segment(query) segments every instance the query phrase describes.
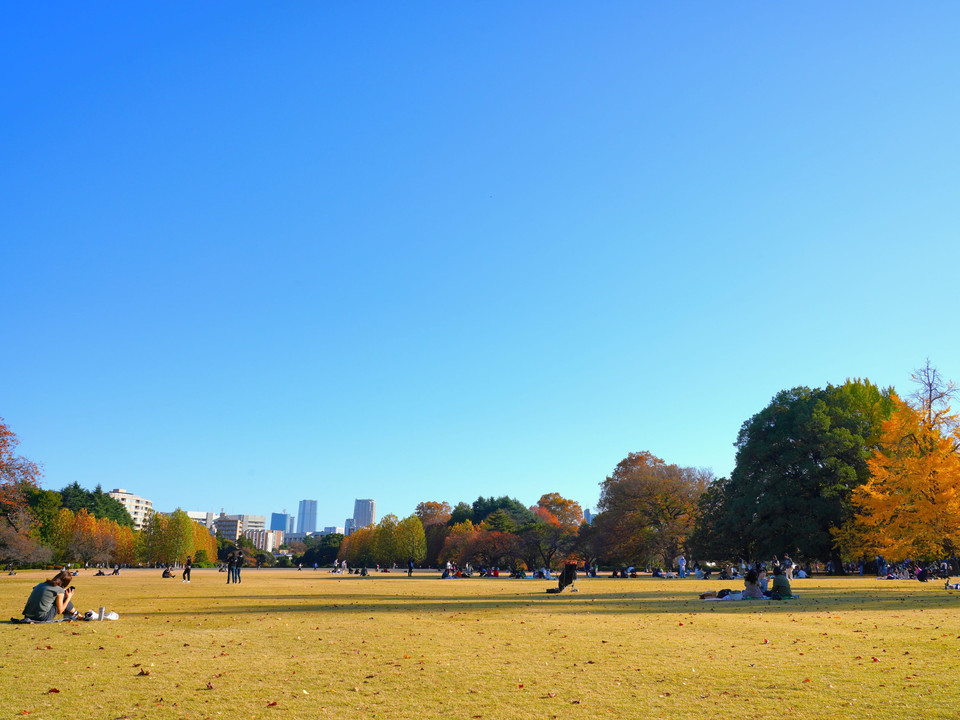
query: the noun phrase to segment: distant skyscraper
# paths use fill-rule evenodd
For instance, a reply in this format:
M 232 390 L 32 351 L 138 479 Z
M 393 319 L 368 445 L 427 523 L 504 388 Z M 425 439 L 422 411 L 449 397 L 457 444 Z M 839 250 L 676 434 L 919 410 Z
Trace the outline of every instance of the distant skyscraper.
M 297 533 L 312 533 L 316 532 L 317 500 L 300 500 L 297 519 Z
M 592 515 L 590 510 L 586 509 L 585 511 L 584 509 L 584 521 L 588 524 L 592 524 Z
M 282 513 L 272 513 L 271 515 L 270 530 L 279 530 L 287 533 L 288 531 L 290 516 L 284 512 Z
M 353 518 L 348 518 L 345 520 L 344 533 L 346 536 L 352 534 L 355 529 L 354 520 Z
M 362 528 L 376 523 L 376 505 L 374 499 L 357 499 L 355 502 L 353 518 L 355 528 Z
M 287 517 L 288 521 L 286 531 L 287 534 L 291 534 L 295 532 L 295 516 L 289 515 Z

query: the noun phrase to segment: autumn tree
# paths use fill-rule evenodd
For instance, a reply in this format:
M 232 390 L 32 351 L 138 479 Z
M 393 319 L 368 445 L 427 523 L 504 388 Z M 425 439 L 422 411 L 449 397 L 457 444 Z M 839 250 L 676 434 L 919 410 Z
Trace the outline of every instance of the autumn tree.
M 566 514 L 567 522 L 561 522 L 555 514 L 542 505 L 538 504 L 530 509 L 535 519 L 522 530 L 520 537 L 526 549 L 525 556 L 526 564 L 530 567 L 541 566 L 547 568 L 556 568 L 558 560 L 564 559 L 575 547 L 579 527 L 569 522 L 576 514 Z
M 450 520 L 452 511 L 450 504 L 445 501 L 440 502 L 432 501 L 426 501 L 418 504 L 416 508 L 415 513 L 424 528 L 434 524 L 445 524 Z
M 457 559 L 459 565 L 470 563 L 477 567 L 491 567 L 508 568 L 516 566 L 522 560 L 523 550 L 521 542 L 516 535 L 493 530 L 477 530 L 467 536 L 465 542 Z
M 367 526 L 356 530 L 344 539 L 338 554 L 339 560 L 346 560 L 351 567 L 360 567 L 375 564 L 374 554 L 375 546 L 375 526 Z
M 838 542 L 849 555 L 880 553 L 891 559 L 913 558 L 931 560 L 960 553 L 960 426 L 957 415 L 951 412 L 950 402 L 956 392 L 953 383 L 947 381 L 928 363 L 914 374 L 912 379 L 920 385 L 909 403 L 894 395 L 892 399 L 894 409 L 889 419 L 883 423 L 879 446 L 868 460 L 869 480 L 852 492 L 855 513 L 837 534 Z
M 450 561 L 454 561 L 459 563 L 468 544 L 472 535 L 478 531 L 469 519 L 467 519 L 452 526 L 449 530 L 442 547 L 438 555 L 438 562 L 443 563 Z
M 694 523 L 697 500 L 709 482 L 710 472 L 668 464 L 649 452 L 629 453 L 601 485 L 601 492 L 595 524 L 602 537 L 608 558 L 621 563 L 640 565 L 654 564 L 669 566 L 682 549 Z
M 448 502 L 426 501 L 418 504 L 415 513 L 422 523 L 425 537 L 426 552 L 422 562 L 430 566 L 437 564 L 439 555 L 448 532 L 448 524 L 452 516 L 453 510 Z M 464 518 L 470 517 L 470 507 L 464 503 Z
M 0 417 L 0 559 L 4 562 L 41 562 L 49 558 L 49 552 L 39 543 L 35 533 L 35 519 L 29 510 L 28 495 L 36 489 L 41 470 L 37 464 L 16 453 L 19 440 Z
M 126 565 L 132 565 L 137 562 L 139 546 L 138 539 L 139 533 L 135 533 L 130 527 L 124 525 L 118 527 L 116 538 L 115 554 L 112 560 L 116 563 Z
M 570 528 L 577 528 L 584 522 L 584 515 L 581 506 L 575 501 L 564 498 L 557 492 L 542 495 L 536 506 L 547 511 L 557 520 L 560 525 Z
M 97 562 L 97 556 L 101 544 L 98 536 L 97 519 L 83 507 L 74 515 L 68 547 L 66 549 L 66 556 L 69 562 Z
M 211 562 L 216 556 L 216 541 L 215 537 L 206 526 L 194 521 L 192 523 L 193 545 L 194 547 L 192 560 L 194 565 L 198 565 Z

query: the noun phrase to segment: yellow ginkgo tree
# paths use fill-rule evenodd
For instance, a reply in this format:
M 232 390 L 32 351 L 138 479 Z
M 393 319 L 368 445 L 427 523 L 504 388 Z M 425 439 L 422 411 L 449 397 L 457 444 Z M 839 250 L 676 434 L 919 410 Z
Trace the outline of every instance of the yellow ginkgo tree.
M 889 420 L 883 423 L 879 447 L 868 461 L 870 476 L 866 483 L 856 488 L 852 495 L 854 515 L 836 534 L 837 543 L 850 556 L 882 554 L 890 560 L 942 558 L 957 553 L 960 548 L 960 430 L 957 416 L 950 411 L 949 400 L 954 390 L 952 383 L 943 383 L 929 363 L 913 376 L 922 386 L 909 403 L 893 395 L 894 410 Z

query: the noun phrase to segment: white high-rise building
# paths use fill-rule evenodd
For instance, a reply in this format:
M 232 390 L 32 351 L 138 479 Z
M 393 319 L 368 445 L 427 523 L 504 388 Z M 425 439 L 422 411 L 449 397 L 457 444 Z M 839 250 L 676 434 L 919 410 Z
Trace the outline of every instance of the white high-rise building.
M 124 489 L 117 488 L 109 492 L 108 495 L 121 503 L 132 517 L 134 524 L 134 529 L 141 530 L 149 516 L 154 513 L 152 502 L 144 498 L 135 495 Z

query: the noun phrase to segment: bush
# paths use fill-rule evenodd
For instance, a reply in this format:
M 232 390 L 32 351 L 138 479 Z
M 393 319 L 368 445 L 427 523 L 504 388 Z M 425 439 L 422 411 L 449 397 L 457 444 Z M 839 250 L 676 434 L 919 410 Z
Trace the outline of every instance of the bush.
M 199 549 L 194 553 L 193 560 L 193 565 L 196 567 L 214 567 L 215 565 L 208 556 L 207 552 L 203 549 Z

